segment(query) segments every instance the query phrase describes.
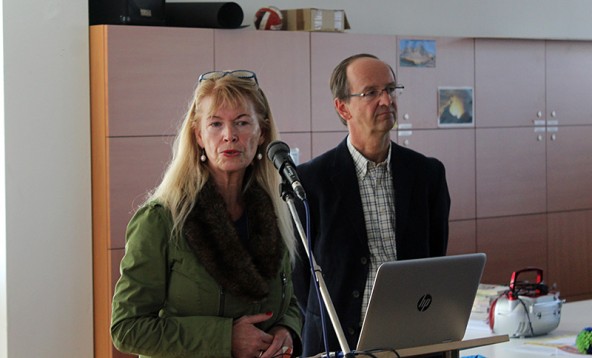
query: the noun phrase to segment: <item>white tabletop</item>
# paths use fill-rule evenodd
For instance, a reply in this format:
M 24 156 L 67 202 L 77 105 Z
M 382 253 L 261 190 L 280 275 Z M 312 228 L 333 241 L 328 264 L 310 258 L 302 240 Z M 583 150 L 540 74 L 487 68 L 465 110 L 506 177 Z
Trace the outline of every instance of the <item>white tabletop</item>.
M 587 300 L 583 301 L 571 302 L 563 304 L 559 327 L 544 336 L 525 338 L 510 338 L 509 342 L 463 350 L 459 354 L 463 357 L 480 355 L 487 358 L 528 358 L 558 356 L 578 356 L 557 347 L 558 345 L 565 344 L 574 345 L 576 336 L 583 328 L 592 326 L 592 300 Z M 469 339 L 488 336 L 492 335 L 489 327 L 483 319 L 471 319 L 465 335 L 464 339 Z

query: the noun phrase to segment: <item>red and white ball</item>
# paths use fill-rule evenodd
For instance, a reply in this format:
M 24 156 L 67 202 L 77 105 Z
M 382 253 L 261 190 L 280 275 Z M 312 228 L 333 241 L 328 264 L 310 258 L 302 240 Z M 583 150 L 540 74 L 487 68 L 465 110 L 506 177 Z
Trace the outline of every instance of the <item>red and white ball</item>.
M 271 6 L 261 8 L 256 12 L 254 20 L 254 24 L 256 29 L 261 30 L 281 30 L 282 28 L 283 19 L 281 11 L 278 8 Z

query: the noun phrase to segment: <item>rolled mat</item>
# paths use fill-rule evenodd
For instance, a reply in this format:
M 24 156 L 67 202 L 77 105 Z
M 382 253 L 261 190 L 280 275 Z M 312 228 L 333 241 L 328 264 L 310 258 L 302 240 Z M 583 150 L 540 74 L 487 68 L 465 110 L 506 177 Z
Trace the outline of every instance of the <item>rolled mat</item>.
M 222 28 L 227 29 L 238 28 L 241 26 L 244 16 L 242 9 L 236 2 L 206 2 L 190 3 L 166 2 L 166 26 L 176 27 Z

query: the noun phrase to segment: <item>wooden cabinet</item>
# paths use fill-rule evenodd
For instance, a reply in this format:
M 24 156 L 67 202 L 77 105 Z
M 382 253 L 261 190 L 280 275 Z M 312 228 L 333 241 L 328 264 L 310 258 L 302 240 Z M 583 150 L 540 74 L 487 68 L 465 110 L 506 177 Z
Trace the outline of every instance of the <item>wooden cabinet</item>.
M 108 249 L 119 249 L 125 247 L 125 233 L 127 224 L 136 210 L 147 198 L 148 191 L 158 185 L 170 159 L 172 144 L 174 137 L 170 136 L 149 136 L 145 137 L 108 137 L 109 165 L 109 219 L 110 227 Z
M 482 280 L 484 282 L 496 284 L 508 285 L 513 272 L 532 266 L 540 268 L 546 273 L 548 272 L 547 228 L 546 215 L 531 215 L 484 219 L 477 219 L 477 251 L 487 253 L 487 261 Z
M 475 122 L 477 127 L 495 127 L 544 125 L 546 107 L 545 98 L 545 41 L 497 39 L 475 39 L 475 75 L 476 117 Z
M 453 255 L 471 253 L 477 252 L 476 231 L 476 220 L 459 220 L 457 221 L 451 221 L 449 225 L 449 238 L 447 251 L 447 255 Z
M 586 126 L 560 126 L 554 131 L 547 133 L 547 195 L 548 211 L 552 212 L 587 209 L 592 209 L 592 125 Z
M 546 41 L 546 81 L 547 115 L 548 125 L 592 125 L 592 70 L 592 41 Z
M 552 283 L 556 283 L 563 297 L 576 298 L 592 294 L 588 284 L 576 284 L 567 272 L 572 269 L 589 281 L 589 249 L 576 253 L 586 237 L 586 227 L 582 223 L 583 214 L 576 210 L 588 210 L 592 208 L 592 158 L 589 154 L 592 150 L 591 134 L 592 104 L 589 100 L 592 90 L 592 74 L 581 69 L 592 62 L 592 44 L 588 42 L 482 39 L 475 41 L 476 147 L 477 231 L 478 250 L 487 252 L 493 259 L 493 266 L 503 269 L 511 263 L 520 263 L 524 266 L 541 266 Z M 548 218 L 548 234 L 532 230 L 543 227 L 542 218 Z M 495 280 L 503 277 L 488 268 L 485 278 Z M 543 251 L 547 246 L 544 239 L 548 239 L 548 257 Z M 524 238 L 516 237 L 517 233 L 530 236 Z
M 558 283 L 557 287 L 562 296 L 577 299 L 589 299 L 592 295 L 592 210 L 555 213 L 548 214 L 548 227 L 549 235 L 548 244 L 549 250 L 548 275 L 546 280 L 549 284 Z
M 112 137 L 119 136 L 158 135 L 175 134 L 177 125 L 184 115 L 199 74 L 213 67 L 213 30 L 203 29 L 115 26 L 92 26 L 91 31 L 91 45 L 104 66 L 103 83 L 95 81 L 93 85 L 104 86 L 107 134 Z
M 476 177 L 477 199 L 477 218 L 536 213 L 544 213 L 546 209 L 546 160 L 545 137 L 544 133 L 537 133 L 533 127 L 508 128 L 476 128 Z
M 398 45 L 403 40 L 426 40 L 435 42 L 436 56 L 434 67 L 403 67 L 397 60 L 397 66 L 399 81 L 405 88 L 399 102 L 399 110 L 400 120 L 399 125 L 401 129 L 438 128 L 438 87 L 474 87 L 475 82 L 474 39 L 470 38 L 442 38 L 402 37 L 398 36 Z
M 476 171 L 475 164 L 475 130 L 470 128 L 458 129 L 418 130 L 413 130 L 411 135 L 399 138 L 399 144 L 429 156 L 435 157 L 442 161 L 446 169 L 446 174 L 451 200 L 450 220 L 474 219 L 476 217 L 475 176 Z

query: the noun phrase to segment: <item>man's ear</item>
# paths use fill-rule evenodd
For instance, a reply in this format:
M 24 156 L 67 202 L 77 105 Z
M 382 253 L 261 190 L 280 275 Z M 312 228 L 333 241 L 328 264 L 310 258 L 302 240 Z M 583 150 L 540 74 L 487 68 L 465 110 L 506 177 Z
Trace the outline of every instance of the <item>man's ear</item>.
M 348 105 L 345 101 L 335 97 L 334 101 L 334 105 L 336 110 L 340 117 L 346 121 L 348 121 L 351 117 L 351 116 Z

